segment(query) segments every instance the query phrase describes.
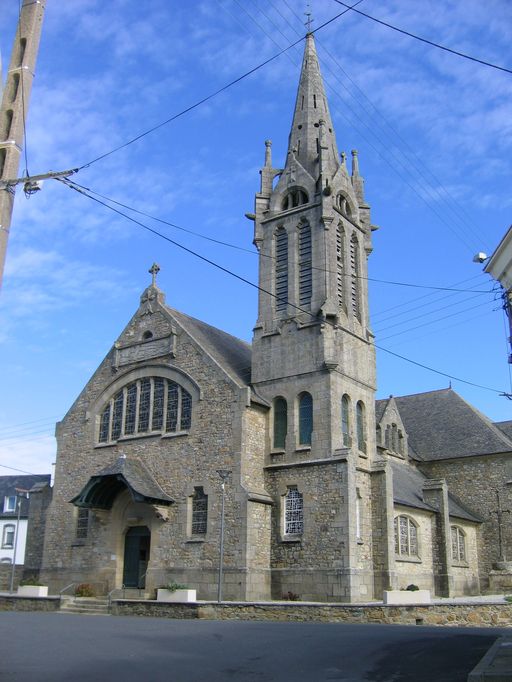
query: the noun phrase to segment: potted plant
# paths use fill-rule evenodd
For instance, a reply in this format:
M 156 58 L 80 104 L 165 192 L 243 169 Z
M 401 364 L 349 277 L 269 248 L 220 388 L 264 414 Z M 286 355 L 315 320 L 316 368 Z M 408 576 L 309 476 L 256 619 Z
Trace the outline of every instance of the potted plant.
M 395 605 L 408 604 L 423 604 L 430 603 L 431 599 L 430 592 L 429 590 L 421 590 L 415 584 L 411 584 L 399 590 L 390 590 L 384 591 L 384 604 L 391 604 Z
M 183 585 L 175 582 L 171 582 L 157 589 L 157 601 L 174 602 L 196 602 L 196 589 L 190 589 L 187 585 Z
M 48 597 L 48 586 L 41 584 L 37 579 L 31 578 L 27 578 L 22 580 L 21 580 L 19 585 L 17 589 L 17 593 L 19 596 L 32 597 Z

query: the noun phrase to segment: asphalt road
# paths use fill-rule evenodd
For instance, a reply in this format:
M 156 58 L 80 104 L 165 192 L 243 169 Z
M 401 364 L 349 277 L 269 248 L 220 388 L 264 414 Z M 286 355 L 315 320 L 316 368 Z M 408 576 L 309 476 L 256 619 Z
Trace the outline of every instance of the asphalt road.
M 90 616 L 69 614 L 0 612 L 0 680 L 12 682 L 74 682 L 107 680 L 112 682 L 319 682 L 334 680 L 348 682 L 466 682 L 468 674 L 504 629 L 411 627 L 388 625 L 346 625 L 342 624 L 180 620 L 128 617 Z

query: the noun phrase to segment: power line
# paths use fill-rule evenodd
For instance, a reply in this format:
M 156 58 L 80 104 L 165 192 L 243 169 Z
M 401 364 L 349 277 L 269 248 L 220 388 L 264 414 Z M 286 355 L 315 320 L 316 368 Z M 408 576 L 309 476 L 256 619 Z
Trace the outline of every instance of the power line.
M 93 164 L 121 150 L 179 118 L 202 105 L 246 78 L 273 61 L 303 41 L 306 36 L 301 36 L 299 39 L 276 54 L 251 69 L 235 79 L 186 108 L 162 122 L 143 132 L 126 142 L 101 155 L 79 167 L 78 171 L 89 167 Z M 319 31 L 345 14 L 349 11 L 350 6 L 315 29 L 312 33 Z M 363 0 L 359 0 L 358 4 Z
M 214 243 L 248 253 L 254 256 L 275 260 L 274 256 L 266 254 L 260 254 L 253 250 L 228 242 L 210 237 L 194 230 L 189 229 L 135 208 L 129 205 L 100 193 L 90 188 L 73 181 L 74 186 L 111 203 L 137 214 L 192 235 Z M 386 280 L 358 275 L 358 279 L 384 284 L 406 287 L 432 290 L 435 291 L 446 291 L 462 293 L 491 294 L 492 290 L 459 289 L 452 287 L 446 287 Z M 323 268 L 313 267 L 314 270 L 333 274 L 332 270 Z
M 512 70 L 508 68 L 494 64 L 489 62 L 472 56 L 447 47 L 411 33 L 407 31 L 356 9 L 352 6 L 346 4 L 340 0 L 335 0 L 338 4 L 347 8 L 373 21 L 391 29 L 432 46 L 480 64 L 512 74 Z
M 4 464 L 0 464 L 0 467 L 21 473 L 31 475 L 38 475 L 31 472 L 30 472 L 16 468 Z
M 62 178 L 57 180 L 80 194 L 122 216 L 137 225 L 194 256 L 231 276 L 245 283 L 261 292 L 278 300 L 282 300 L 282 298 L 258 285 L 194 251 L 131 217 L 90 194 L 86 191 L 78 187 L 75 183 L 68 179 Z M 502 395 L 507 395 L 504 391 L 492 388 L 468 381 L 433 368 L 395 353 L 379 346 L 375 345 L 376 348 L 383 351 L 400 358 L 412 364 L 416 365 L 440 375 Z M 318 319 L 315 314 L 285 299 L 287 304 L 291 307 L 305 314 L 314 319 Z M 335 324 L 328 320 L 323 321 L 334 328 Z

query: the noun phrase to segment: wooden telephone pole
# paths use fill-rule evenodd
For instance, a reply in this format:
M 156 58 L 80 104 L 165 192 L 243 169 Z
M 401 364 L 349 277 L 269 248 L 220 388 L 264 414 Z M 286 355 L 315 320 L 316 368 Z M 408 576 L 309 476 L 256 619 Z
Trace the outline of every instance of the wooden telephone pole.
M 0 288 L 2 283 L 8 241 L 11 223 L 16 183 L 12 184 L 7 181 L 18 178 L 20 159 L 24 146 L 25 128 L 32 84 L 34 77 L 46 0 L 23 0 L 19 20 L 0 108 Z

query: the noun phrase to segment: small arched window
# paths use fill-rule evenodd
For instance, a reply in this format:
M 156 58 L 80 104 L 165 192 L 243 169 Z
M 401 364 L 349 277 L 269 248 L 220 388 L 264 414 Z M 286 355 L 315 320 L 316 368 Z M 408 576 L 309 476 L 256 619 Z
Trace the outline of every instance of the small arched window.
M 192 535 L 206 535 L 207 529 L 208 507 L 208 497 L 204 492 L 203 487 L 195 487 L 194 490 L 191 501 L 192 505 L 191 514 L 191 531 Z
M 274 411 L 273 434 L 273 448 L 277 450 L 285 449 L 287 432 L 287 402 L 283 397 L 279 397 L 274 400 Z
M 343 446 L 348 447 L 352 445 L 350 434 L 350 399 L 348 395 L 344 394 L 342 397 L 341 406 L 341 420 L 342 432 Z
M 299 445 L 311 445 L 313 426 L 313 401 L 312 397 L 309 393 L 305 392 L 299 396 Z
M 146 330 L 143 334 L 142 338 L 144 339 L 142 340 L 150 340 L 153 338 L 153 334 L 150 330 Z
M 466 562 L 466 537 L 464 531 L 460 527 L 456 526 L 451 526 L 451 536 L 452 556 L 452 560 L 458 562 Z
M 367 452 L 366 436 L 365 411 L 364 403 L 362 401 L 358 401 L 356 405 L 356 417 L 357 437 L 357 441 L 358 449 L 362 452 Z
M 415 522 L 410 517 L 403 515 L 394 518 L 395 550 L 396 556 L 403 556 L 407 557 L 412 556 L 418 556 L 418 528 Z
M 288 210 L 299 206 L 308 203 L 308 196 L 305 191 L 299 189 L 295 189 L 288 192 L 285 196 L 282 203 L 282 210 Z
M 160 377 L 145 377 L 128 384 L 116 393 L 104 408 L 100 416 L 98 439 L 99 443 L 116 442 L 120 437 L 148 434 L 184 432 L 189 430 L 191 426 L 192 408 L 192 399 L 190 394 L 181 386 L 173 381 Z

